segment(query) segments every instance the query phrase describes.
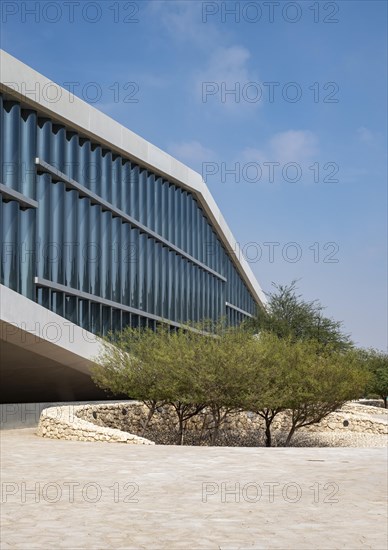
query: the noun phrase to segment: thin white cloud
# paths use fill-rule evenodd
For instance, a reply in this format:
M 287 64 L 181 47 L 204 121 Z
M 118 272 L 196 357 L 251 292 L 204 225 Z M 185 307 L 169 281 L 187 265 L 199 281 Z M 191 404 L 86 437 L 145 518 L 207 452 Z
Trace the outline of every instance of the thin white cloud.
M 189 88 L 197 102 L 205 104 L 218 112 L 220 108 L 224 112 L 239 114 L 249 113 L 259 105 L 260 99 L 256 100 L 257 90 L 254 86 L 247 90 L 246 87 L 252 82 L 258 83 L 258 77 L 257 70 L 250 68 L 251 54 L 247 48 L 238 44 L 233 44 L 233 36 L 224 25 L 221 32 L 219 27 L 203 15 L 203 2 L 175 0 L 158 0 L 148 4 L 147 9 L 150 16 L 157 20 L 160 25 L 168 35 L 170 40 L 182 44 L 188 44 L 192 47 L 193 53 L 197 53 L 197 61 L 203 67 L 191 70 L 187 82 Z M 235 94 L 229 92 L 229 90 L 236 90 Z M 196 63 L 192 60 L 191 67 Z
M 305 165 L 316 160 L 319 153 L 318 139 L 316 135 L 309 130 L 288 130 L 276 134 L 270 138 L 267 144 L 262 149 L 254 148 L 247 148 L 243 150 L 240 156 L 243 161 L 248 162 L 278 162 L 283 165 L 290 162 L 297 163 L 301 165 Z
M 357 129 L 357 133 L 359 140 L 365 143 L 372 143 L 375 139 L 375 137 L 372 131 L 365 127 L 360 127 Z
M 234 45 L 227 47 L 220 47 L 214 50 L 210 57 L 204 70 L 198 71 L 195 77 L 195 89 L 197 97 L 202 103 L 206 103 L 212 106 L 222 107 L 231 112 L 238 113 L 242 113 L 257 107 L 259 102 L 256 98 L 256 92 L 259 86 L 257 71 L 250 68 L 250 61 L 251 55 L 248 49 L 239 45 Z
M 152 17 L 157 19 L 160 24 L 173 40 L 178 41 L 190 42 L 197 47 L 203 50 L 207 50 L 210 46 L 220 42 L 225 34 L 221 34 L 217 27 L 203 17 L 203 9 L 202 2 L 175 0 L 158 0 L 149 2 L 147 6 L 147 13 Z
M 169 148 L 169 152 L 175 157 L 182 162 L 197 170 L 201 170 L 202 163 L 205 162 L 215 161 L 216 155 L 214 151 L 204 146 L 199 142 L 195 140 L 191 140 L 193 141 L 172 144 Z

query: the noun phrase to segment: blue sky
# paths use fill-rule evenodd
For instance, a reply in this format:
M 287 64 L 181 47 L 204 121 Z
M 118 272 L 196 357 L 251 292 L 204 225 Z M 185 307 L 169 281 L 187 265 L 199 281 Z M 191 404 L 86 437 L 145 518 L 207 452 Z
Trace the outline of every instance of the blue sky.
M 326 314 L 344 322 L 344 328 L 359 345 L 387 349 L 387 177 L 386 166 L 387 138 L 387 5 L 384 1 L 294 2 L 275 2 L 270 15 L 268 2 L 231 2 L 169 1 L 107 2 L 58 2 L 56 10 L 53 2 L 2 2 L 1 47 L 60 84 L 75 82 L 75 92 L 126 126 L 205 175 L 209 187 L 265 292 L 271 290 L 271 282 L 286 283 L 299 278 L 299 290 L 308 300 L 317 298 L 327 307 Z M 35 6 L 36 14 L 25 12 Z

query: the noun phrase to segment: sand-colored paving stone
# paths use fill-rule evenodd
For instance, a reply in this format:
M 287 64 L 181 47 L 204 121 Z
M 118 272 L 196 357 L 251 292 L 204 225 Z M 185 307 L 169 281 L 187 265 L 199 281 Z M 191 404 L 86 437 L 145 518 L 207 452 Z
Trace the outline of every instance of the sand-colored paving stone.
M 229 448 L 150 446 L 133 446 L 117 443 L 96 443 L 42 439 L 36 436 L 33 429 L 5 431 L 1 433 L 2 477 L 1 548 L 26 549 L 173 549 L 266 549 L 366 549 L 387 550 L 387 449 L 381 448 Z

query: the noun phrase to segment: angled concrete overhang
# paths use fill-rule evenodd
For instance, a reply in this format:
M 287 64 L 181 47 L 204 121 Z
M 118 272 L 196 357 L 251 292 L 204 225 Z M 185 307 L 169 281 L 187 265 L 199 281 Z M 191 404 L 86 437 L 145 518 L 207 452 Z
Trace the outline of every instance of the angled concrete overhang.
M 0 49 L 0 89 L 7 97 L 16 99 L 26 106 L 35 110 L 75 130 L 84 136 L 109 148 L 114 151 L 193 193 L 211 222 L 221 241 L 229 253 L 242 278 L 259 305 L 266 306 L 266 297 L 252 272 L 228 226 L 201 175 L 85 102 L 4 51 Z
M 42 306 L 3 285 L 0 285 L 0 340 L 19 347 L 45 358 L 56 362 L 86 374 L 90 374 L 90 367 L 95 364 L 97 357 L 102 349 L 101 341 L 94 335 Z

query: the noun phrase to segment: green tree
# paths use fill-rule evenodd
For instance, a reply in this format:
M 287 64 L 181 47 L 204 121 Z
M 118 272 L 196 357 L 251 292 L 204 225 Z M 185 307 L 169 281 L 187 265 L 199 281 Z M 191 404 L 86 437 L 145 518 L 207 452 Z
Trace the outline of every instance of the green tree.
M 370 394 L 378 395 L 383 400 L 385 409 L 387 408 L 388 394 L 388 353 L 374 349 L 369 349 L 367 350 L 361 350 L 360 353 L 361 359 L 369 375 L 369 381 L 365 390 Z
M 210 415 L 210 422 L 204 423 L 204 429 L 210 430 L 212 443 L 216 442 L 220 430 L 229 416 L 241 410 L 241 395 L 245 390 L 245 378 L 241 374 L 252 359 L 254 341 L 247 331 L 226 326 L 224 321 L 211 326 L 207 323 L 193 324 L 190 331 L 170 331 L 166 325 L 159 326 L 155 331 L 147 329 L 141 330 L 130 328 L 105 340 L 104 350 L 99 359 L 99 363 L 93 370 L 94 381 L 101 387 L 115 393 L 121 393 L 145 403 L 149 411 L 148 418 L 144 425 L 143 435 L 156 409 L 165 404 L 172 405 L 178 420 L 177 442 L 183 444 L 187 422 L 206 408 L 207 419 Z
M 197 357 L 197 361 L 201 364 L 201 383 L 206 399 L 206 407 L 210 412 L 212 420 L 211 428 L 211 443 L 215 444 L 220 431 L 228 417 L 241 411 L 246 391 L 247 375 L 247 370 L 255 355 L 254 342 L 251 335 L 241 328 L 226 327 L 222 322 L 215 327 L 214 337 L 206 339 Z
M 251 338 L 254 351 L 247 369 L 243 377 L 243 388 L 241 392 L 241 407 L 245 410 L 256 413 L 264 420 L 265 428 L 265 446 L 272 447 L 272 426 L 275 419 L 285 408 L 285 382 L 289 367 L 288 349 L 290 345 L 287 339 L 280 339 L 274 334 L 261 332 L 259 336 Z
M 352 343 L 348 335 L 343 332 L 342 323 L 327 317 L 323 314 L 324 308 L 317 300 L 311 301 L 304 300 L 301 295 L 297 293 L 297 281 L 293 280 L 290 285 L 279 285 L 272 283 L 276 290 L 269 294 L 267 309 L 259 308 L 255 317 L 246 323 L 247 328 L 259 332 L 263 331 L 275 333 L 279 338 L 289 338 L 294 341 L 301 340 L 315 340 L 320 343 L 322 347 L 329 347 L 334 350 L 345 350 L 352 347 Z
M 295 342 L 290 345 L 287 351 L 289 368 L 285 378 L 284 405 L 290 414 L 291 426 L 284 445 L 289 445 L 294 434 L 298 429 L 318 423 L 329 414 L 342 407 L 346 401 L 359 397 L 365 386 L 367 379 L 366 373 L 361 367 L 357 352 L 350 350 L 346 352 L 340 352 L 327 349 L 323 351 L 317 342 L 312 341 L 308 342 Z
M 177 414 L 178 424 L 177 443 L 183 445 L 186 422 L 204 409 L 206 396 L 201 385 L 201 363 L 197 361 L 198 352 L 207 340 L 199 331 L 172 331 L 165 325 L 160 325 L 156 330 L 127 328 L 121 333 L 111 336 L 105 342 L 104 349 L 98 360 L 98 365 L 93 369 L 92 376 L 97 385 L 113 392 L 119 392 L 141 401 L 148 407 L 149 413 L 144 428 L 144 432 L 157 407 L 169 403 Z
M 163 326 L 157 334 L 148 329 L 140 330 L 128 327 L 121 333 L 110 334 L 103 342 L 103 350 L 97 359 L 98 363 L 92 368 L 92 378 L 97 385 L 109 393 L 126 395 L 127 397 L 141 401 L 147 406 L 149 412 L 143 427 L 143 436 L 150 421 L 157 408 L 167 403 L 167 397 L 164 393 L 163 383 L 165 371 L 169 366 L 169 360 L 165 344 L 166 334 Z
M 364 387 L 366 382 L 365 371 L 361 369 L 358 354 L 354 351 L 340 352 L 326 347 L 323 351 L 320 343 L 313 340 L 295 341 L 289 337 L 280 339 L 274 333 L 262 333 L 256 339 L 256 356 L 252 362 L 245 385 L 248 390 L 244 398 L 243 408 L 254 412 L 263 418 L 265 423 L 265 443 L 268 447 L 272 445 L 272 429 L 275 418 L 282 412 L 288 412 L 291 424 L 285 445 L 289 445 L 296 430 L 319 422 L 330 413 L 341 407 L 347 400 L 357 398 Z

